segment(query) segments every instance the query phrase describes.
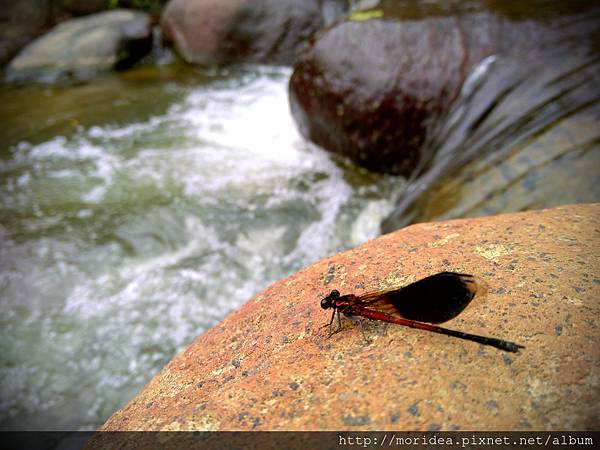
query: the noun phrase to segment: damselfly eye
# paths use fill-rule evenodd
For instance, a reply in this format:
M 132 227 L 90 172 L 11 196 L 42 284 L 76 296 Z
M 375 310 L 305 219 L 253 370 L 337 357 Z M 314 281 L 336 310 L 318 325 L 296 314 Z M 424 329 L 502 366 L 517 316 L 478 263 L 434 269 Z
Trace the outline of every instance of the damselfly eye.
M 334 303 L 334 300 L 340 297 L 340 293 L 336 290 L 332 290 L 329 295 L 321 300 L 321 306 L 323 309 L 327 309 L 332 307 Z

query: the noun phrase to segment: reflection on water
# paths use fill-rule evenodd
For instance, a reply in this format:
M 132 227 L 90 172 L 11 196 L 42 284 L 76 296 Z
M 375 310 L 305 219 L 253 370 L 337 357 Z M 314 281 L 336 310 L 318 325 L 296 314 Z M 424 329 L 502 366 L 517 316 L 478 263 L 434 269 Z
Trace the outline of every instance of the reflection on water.
M 228 76 L 205 77 L 201 85 L 189 76 L 169 81 L 143 77 L 128 81 L 124 76 L 66 90 L 54 89 L 5 92 L 13 101 L 1 113 L 12 129 L 1 133 L 10 146 L 2 149 L 0 191 L 2 205 L 0 233 L 0 334 L 0 427 L 6 429 L 83 429 L 96 427 L 133 395 L 179 350 L 265 286 L 326 255 L 357 244 L 376 235 L 381 218 L 391 211 L 392 190 L 402 187 L 398 179 L 371 175 L 331 160 L 328 155 L 303 141 L 295 130 L 287 105 L 287 69 L 253 68 Z M 34 93 L 38 94 L 38 107 L 22 107 Z

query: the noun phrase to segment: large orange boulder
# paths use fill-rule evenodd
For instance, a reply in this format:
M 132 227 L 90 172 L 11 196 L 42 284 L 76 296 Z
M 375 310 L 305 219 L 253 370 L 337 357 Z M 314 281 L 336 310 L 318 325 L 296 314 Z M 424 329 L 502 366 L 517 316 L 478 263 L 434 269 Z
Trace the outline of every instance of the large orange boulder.
M 598 429 L 600 397 L 600 277 L 600 204 L 584 204 L 539 211 L 480 218 L 414 225 L 323 260 L 267 288 L 176 356 L 139 394 L 108 420 L 101 430 L 434 430 L 581 430 Z M 334 289 L 355 294 L 402 286 L 439 271 L 456 271 L 476 275 L 488 293 L 477 297 L 458 317 L 444 324 L 448 328 L 510 340 L 526 347 L 515 354 L 452 337 L 373 321 L 364 323 L 365 339 L 358 324 L 346 318 L 341 331 L 329 338 L 326 325 L 330 315 L 321 309 L 318 301 Z M 111 448 L 112 434 L 98 434 L 90 444 L 90 448 Z M 137 435 L 124 435 L 130 448 L 136 448 Z

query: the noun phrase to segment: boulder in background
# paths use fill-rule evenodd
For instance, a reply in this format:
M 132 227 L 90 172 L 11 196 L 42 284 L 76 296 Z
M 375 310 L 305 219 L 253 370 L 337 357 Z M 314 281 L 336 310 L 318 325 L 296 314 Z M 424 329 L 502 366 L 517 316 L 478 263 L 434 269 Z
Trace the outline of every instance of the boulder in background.
M 417 20 L 398 21 L 375 18 L 371 20 L 349 20 L 337 24 L 315 37 L 296 60 L 290 84 L 290 101 L 293 115 L 303 135 L 329 151 L 340 154 L 371 170 L 407 175 L 416 167 L 428 127 L 446 109 L 458 93 L 473 64 L 482 52 L 469 51 L 462 31 L 452 17 L 436 17 Z
M 0 8 L 0 66 L 5 65 L 27 44 L 57 23 L 79 16 L 98 12 L 108 8 L 109 0 L 20 0 L 3 2 Z
M 18 52 L 22 48 L 33 39 L 48 28 L 51 17 L 50 0 L 21 0 L 23 1 L 3 2 L 0 8 L 0 66 L 9 62 Z
M 165 8 L 161 22 L 161 27 L 166 42 L 170 42 L 187 62 L 208 65 L 221 65 L 235 63 L 262 63 L 287 65 L 292 63 L 299 48 L 312 34 L 323 27 L 346 9 L 345 2 L 338 0 L 198 0 L 171 0 Z
M 151 50 L 152 42 L 152 25 L 150 16 L 142 12 L 122 9 L 103 12 L 64 22 L 27 46 L 11 61 L 6 70 L 6 79 L 10 82 L 40 82 L 49 83 L 66 80 L 78 80 L 88 78 L 102 71 L 126 68 L 137 61 Z

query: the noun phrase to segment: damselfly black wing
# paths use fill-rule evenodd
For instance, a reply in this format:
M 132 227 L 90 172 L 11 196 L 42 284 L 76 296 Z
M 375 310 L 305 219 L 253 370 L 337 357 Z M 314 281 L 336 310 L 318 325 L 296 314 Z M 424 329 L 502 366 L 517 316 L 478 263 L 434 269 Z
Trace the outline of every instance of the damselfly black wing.
M 450 272 L 442 272 L 422 279 L 399 289 L 387 291 L 375 292 L 358 296 L 358 302 L 362 308 L 379 311 L 392 315 L 419 322 L 442 323 L 454 318 L 464 310 L 474 298 L 480 288 L 473 275 Z

